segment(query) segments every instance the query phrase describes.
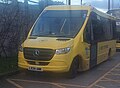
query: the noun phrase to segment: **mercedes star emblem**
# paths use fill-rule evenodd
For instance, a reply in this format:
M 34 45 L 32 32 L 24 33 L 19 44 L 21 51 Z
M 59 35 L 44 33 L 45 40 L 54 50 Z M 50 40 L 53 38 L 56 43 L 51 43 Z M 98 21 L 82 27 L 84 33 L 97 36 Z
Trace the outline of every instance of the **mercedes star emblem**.
M 40 51 L 36 49 L 34 52 L 35 57 L 36 56 L 39 56 L 40 52 Z

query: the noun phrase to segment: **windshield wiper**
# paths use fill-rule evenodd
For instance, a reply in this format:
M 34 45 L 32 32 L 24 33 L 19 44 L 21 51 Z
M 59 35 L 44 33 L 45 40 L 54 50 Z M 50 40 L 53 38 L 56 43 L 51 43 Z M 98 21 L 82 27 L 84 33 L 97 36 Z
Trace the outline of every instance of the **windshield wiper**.
M 61 33 L 62 33 L 64 26 L 66 22 L 66 19 L 65 19 L 61 27 L 60 32 Z
M 34 37 L 70 37 L 70 35 L 59 35 L 46 33 L 45 34 L 33 35 L 30 36 Z
M 39 36 L 30 36 L 29 39 L 35 39 Z
M 61 35 L 51 35 L 47 34 L 45 35 L 39 35 L 39 37 L 43 36 L 46 37 L 67 37 L 69 36 Z

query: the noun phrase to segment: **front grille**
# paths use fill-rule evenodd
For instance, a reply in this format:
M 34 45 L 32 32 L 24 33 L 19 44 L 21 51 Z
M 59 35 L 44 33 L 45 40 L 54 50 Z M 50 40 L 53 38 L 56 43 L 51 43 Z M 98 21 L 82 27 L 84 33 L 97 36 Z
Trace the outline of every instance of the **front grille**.
M 24 51 L 24 55 L 25 59 L 32 60 L 38 60 L 47 61 L 51 60 L 55 53 L 55 50 L 50 49 L 36 48 L 24 48 L 23 51 Z

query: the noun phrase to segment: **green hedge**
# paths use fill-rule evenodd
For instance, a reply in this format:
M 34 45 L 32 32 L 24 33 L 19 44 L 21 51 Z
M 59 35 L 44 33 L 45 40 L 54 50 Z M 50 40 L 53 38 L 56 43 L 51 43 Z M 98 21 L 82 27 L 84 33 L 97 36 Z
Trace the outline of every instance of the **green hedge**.
M 0 58 L 0 75 L 4 75 L 10 73 L 17 71 L 18 67 L 18 62 L 17 64 L 18 60 L 16 57 L 10 58 L 12 57 L 8 58 Z

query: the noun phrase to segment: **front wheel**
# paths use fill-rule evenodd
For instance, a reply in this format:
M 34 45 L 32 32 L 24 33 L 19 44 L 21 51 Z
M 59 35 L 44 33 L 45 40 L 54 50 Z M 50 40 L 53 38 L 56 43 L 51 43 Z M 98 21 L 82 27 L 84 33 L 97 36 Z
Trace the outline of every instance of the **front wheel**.
M 79 60 L 76 58 L 75 58 L 72 63 L 69 71 L 68 70 L 68 75 L 66 75 L 70 78 L 75 78 L 77 76 L 79 65 Z

